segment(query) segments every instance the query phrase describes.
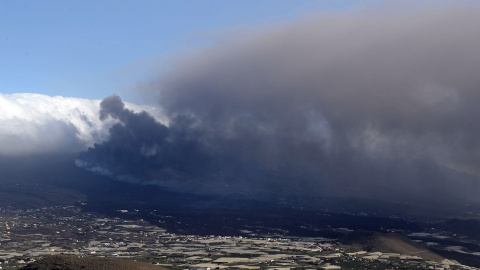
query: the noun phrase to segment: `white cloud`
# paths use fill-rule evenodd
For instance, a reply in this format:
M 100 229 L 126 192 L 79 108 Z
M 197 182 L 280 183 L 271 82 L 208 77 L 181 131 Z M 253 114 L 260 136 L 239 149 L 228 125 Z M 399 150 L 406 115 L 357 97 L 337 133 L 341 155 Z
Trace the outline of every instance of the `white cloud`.
M 47 152 L 69 152 L 83 150 L 95 143 L 101 142 L 108 138 L 108 130 L 116 121 L 112 119 L 108 119 L 102 122 L 99 118 L 99 107 L 101 100 L 92 100 L 57 96 L 53 97 L 39 94 L 24 93 L 16 94 L 0 94 L 0 154 L 25 154 Z M 136 112 L 144 110 L 150 113 L 159 121 L 166 123 L 159 108 L 147 106 L 141 106 L 125 102 L 126 107 Z

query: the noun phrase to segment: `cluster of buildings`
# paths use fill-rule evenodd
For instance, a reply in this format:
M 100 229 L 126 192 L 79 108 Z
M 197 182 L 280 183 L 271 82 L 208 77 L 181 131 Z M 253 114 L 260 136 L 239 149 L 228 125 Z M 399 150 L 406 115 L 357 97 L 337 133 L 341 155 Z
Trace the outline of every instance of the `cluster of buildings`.
M 339 269 L 352 269 L 356 267 L 388 269 L 475 269 L 455 262 L 446 260 L 442 262 L 427 261 L 415 256 L 406 256 L 399 254 L 346 250 L 334 241 L 330 239 L 310 237 L 294 237 L 274 235 L 234 236 L 216 236 L 182 235 L 170 233 L 164 229 L 153 225 L 143 220 L 130 220 L 118 218 L 108 218 L 92 213 L 86 213 L 74 206 L 65 206 L 26 210 L 21 210 L 10 208 L 0 209 L 0 269 L 15 269 L 44 256 L 56 254 L 65 254 L 75 256 L 98 256 L 122 258 L 148 262 L 161 265 L 169 269 Z M 242 230 L 242 235 L 248 235 L 249 230 Z

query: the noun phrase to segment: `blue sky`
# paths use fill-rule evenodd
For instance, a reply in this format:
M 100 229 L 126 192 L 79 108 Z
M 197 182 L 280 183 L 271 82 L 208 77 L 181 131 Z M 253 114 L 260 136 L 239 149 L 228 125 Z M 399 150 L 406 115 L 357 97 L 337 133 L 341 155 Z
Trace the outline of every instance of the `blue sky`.
M 27 92 L 94 99 L 99 99 L 117 92 L 127 100 L 135 102 L 141 102 L 133 92 L 124 90 L 137 81 L 148 76 L 155 69 L 168 68 L 167 58 L 183 51 L 209 45 L 215 36 L 232 28 L 251 27 L 260 27 L 266 24 L 287 22 L 305 15 L 350 9 L 355 5 L 355 1 L 268 0 L 260 1 L 235 0 L 227 1 L 223 0 L 127 1 L 110 0 L 94 1 L 74 1 L 66 0 L 26 1 L 0 0 L 0 93 Z

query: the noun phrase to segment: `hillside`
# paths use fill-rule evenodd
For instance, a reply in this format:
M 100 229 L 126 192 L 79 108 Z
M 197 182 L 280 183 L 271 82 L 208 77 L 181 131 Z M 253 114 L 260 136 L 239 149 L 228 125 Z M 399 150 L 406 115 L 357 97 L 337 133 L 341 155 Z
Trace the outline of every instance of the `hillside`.
M 166 270 L 163 267 L 146 263 L 130 261 L 121 259 L 103 258 L 94 257 L 80 258 L 75 256 L 53 255 L 55 256 L 50 256 L 30 264 L 20 269 L 27 270 L 78 270 L 82 269 L 97 270 Z
M 354 231 L 339 240 L 341 243 L 347 245 L 363 250 L 371 252 L 397 253 L 405 255 L 417 256 L 427 260 L 442 261 L 444 258 L 421 245 L 401 235 L 394 233 L 386 233 L 367 231 Z

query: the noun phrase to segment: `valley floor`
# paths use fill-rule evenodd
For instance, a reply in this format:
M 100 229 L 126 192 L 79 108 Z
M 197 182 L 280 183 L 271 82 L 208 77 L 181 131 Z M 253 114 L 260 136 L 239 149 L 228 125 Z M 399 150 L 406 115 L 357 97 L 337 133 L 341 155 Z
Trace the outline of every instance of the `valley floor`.
M 330 239 L 319 237 L 302 237 L 290 236 L 279 233 L 257 233 L 254 228 L 240 230 L 237 236 L 205 235 L 193 235 L 173 233 L 142 219 L 128 219 L 107 217 L 92 213 L 82 212 L 77 206 L 64 206 L 25 210 L 6 208 L 0 209 L 0 269 L 18 269 L 31 262 L 50 255 L 62 254 L 83 257 L 89 256 L 119 258 L 146 262 L 161 265 L 169 269 L 337 269 L 475 269 L 452 260 L 432 261 L 424 260 L 418 256 L 393 253 L 369 252 L 347 247 L 338 243 L 336 239 Z M 172 218 L 167 216 L 163 219 Z

